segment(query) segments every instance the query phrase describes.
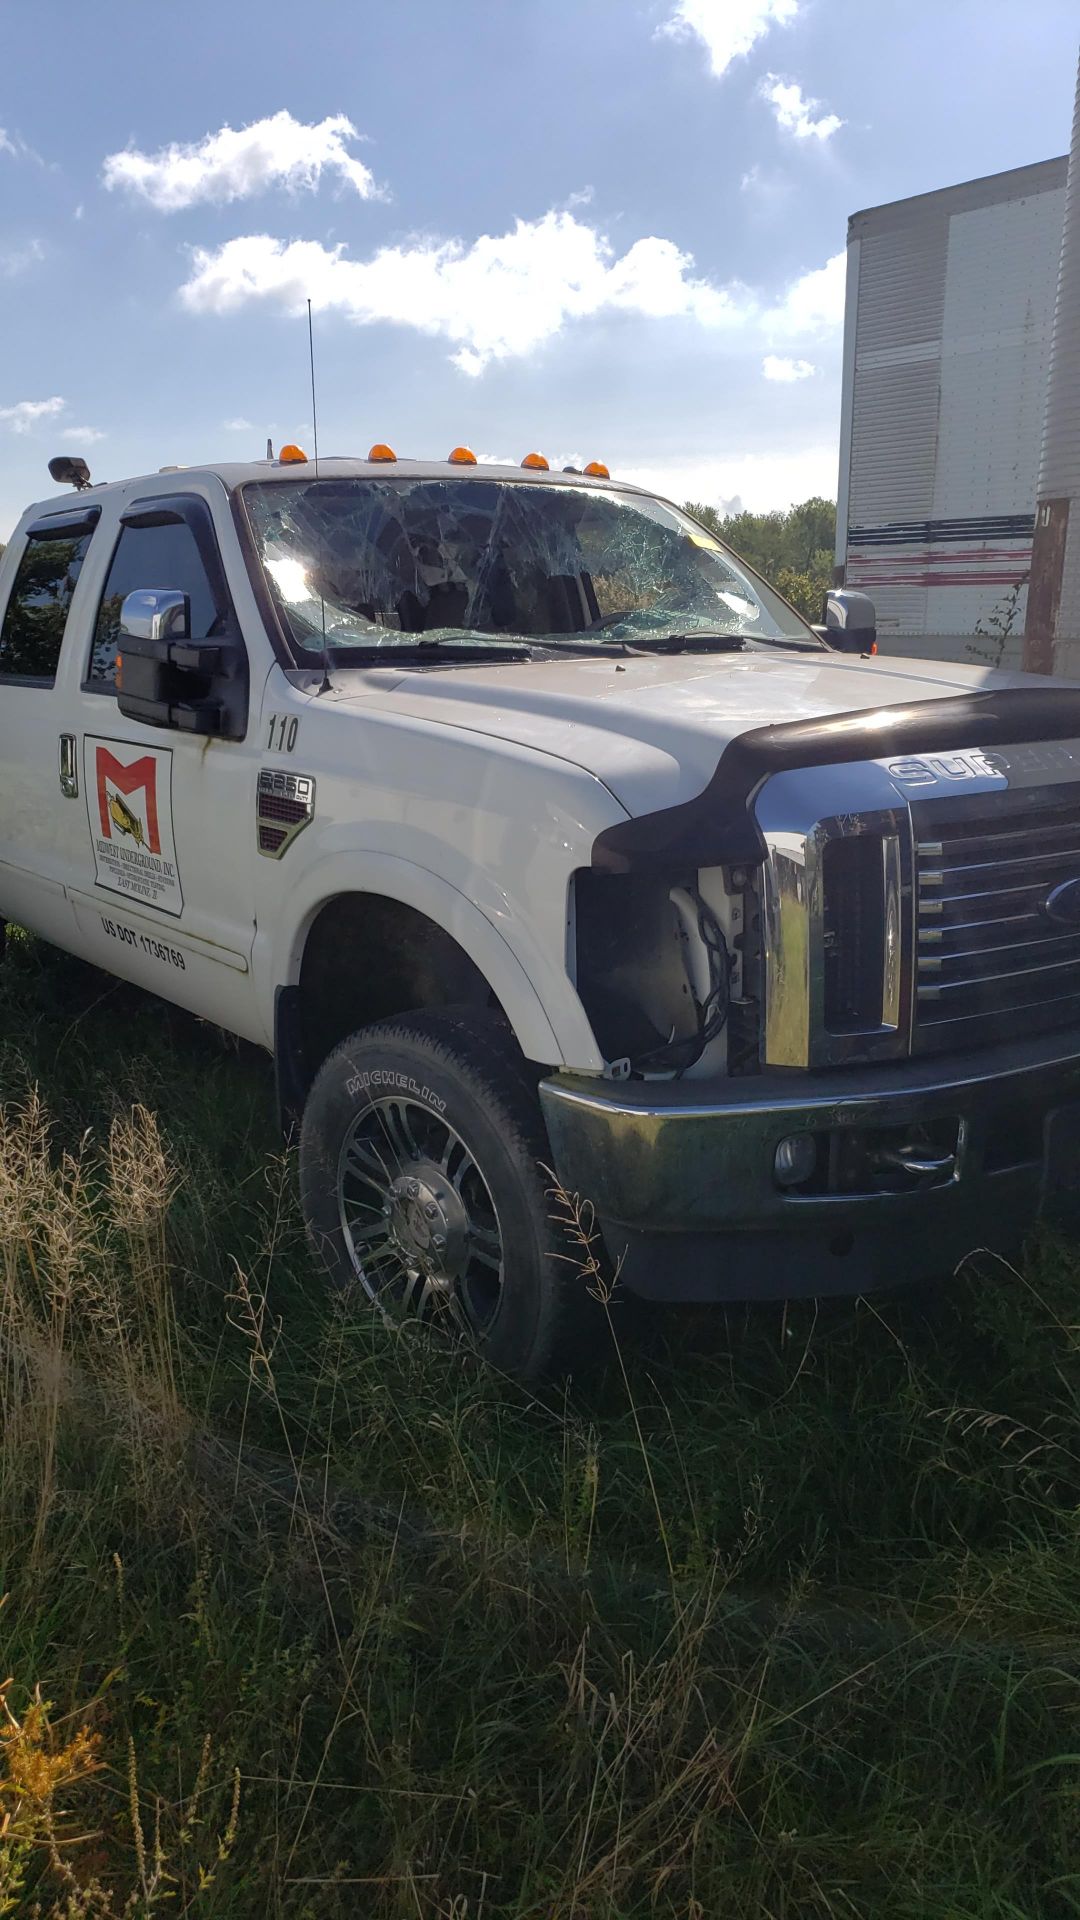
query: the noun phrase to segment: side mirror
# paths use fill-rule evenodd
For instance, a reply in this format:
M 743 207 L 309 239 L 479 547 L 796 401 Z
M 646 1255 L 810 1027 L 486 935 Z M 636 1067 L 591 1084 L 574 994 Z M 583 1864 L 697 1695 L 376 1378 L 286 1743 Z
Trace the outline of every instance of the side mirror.
M 845 652 L 868 654 L 876 652 L 876 611 L 873 601 L 866 595 L 853 590 L 830 589 L 825 593 L 824 624 L 814 628 L 830 647 Z
M 138 590 L 127 595 L 122 603 L 115 683 L 118 709 L 126 717 L 151 725 L 205 735 L 244 737 L 244 714 L 228 696 L 238 677 L 229 669 L 237 648 L 190 640 L 190 612 L 188 596 L 176 590 Z
M 120 617 L 121 634 L 129 641 L 135 639 L 152 641 L 186 639 L 190 637 L 190 609 L 188 596 L 175 590 L 137 590 L 128 594 L 122 602 Z

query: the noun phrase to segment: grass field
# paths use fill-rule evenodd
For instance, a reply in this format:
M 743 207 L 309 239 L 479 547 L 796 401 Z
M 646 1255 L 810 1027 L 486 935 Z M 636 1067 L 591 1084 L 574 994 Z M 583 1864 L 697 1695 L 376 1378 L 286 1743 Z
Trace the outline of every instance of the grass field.
M 984 1261 L 929 1293 L 882 1302 L 686 1317 L 622 1331 L 624 1363 L 590 1386 L 541 1401 L 324 1297 L 306 1255 L 273 1122 L 269 1065 L 214 1032 L 19 937 L 0 970 L 0 1594 L 0 1682 L 0 1913 L 61 1915 L 392 1916 L 405 1920 L 755 1919 L 1051 1920 L 1080 1913 L 1080 1372 L 1075 1259 L 1046 1246 L 1021 1275 Z

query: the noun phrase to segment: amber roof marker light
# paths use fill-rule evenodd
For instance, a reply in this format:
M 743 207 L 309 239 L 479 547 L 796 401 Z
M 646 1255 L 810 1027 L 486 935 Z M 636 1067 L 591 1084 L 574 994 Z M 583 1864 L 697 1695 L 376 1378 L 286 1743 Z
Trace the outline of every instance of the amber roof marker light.
M 299 446 L 293 443 L 288 443 L 279 450 L 279 464 L 307 464 L 307 455 Z
M 526 469 L 549 472 L 549 463 L 543 454 L 534 451 L 527 454 L 521 461 L 521 468 Z
M 386 443 L 375 443 L 371 448 L 368 455 L 369 462 L 376 463 L 396 463 L 397 456 L 393 449 Z
M 462 445 L 454 448 L 448 456 L 448 464 L 477 465 L 477 460 L 473 451 L 466 446 Z
M 608 467 L 604 463 L 597 461 L 591 461 L 583 468 L 586 476 L 608 479 L 611 477 Z

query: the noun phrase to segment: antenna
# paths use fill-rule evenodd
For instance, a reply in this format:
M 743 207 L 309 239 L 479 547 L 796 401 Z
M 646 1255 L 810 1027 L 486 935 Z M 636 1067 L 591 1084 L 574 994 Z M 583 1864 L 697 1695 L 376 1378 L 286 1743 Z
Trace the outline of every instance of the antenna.
M 307 303 L 311 392 L 315 479 L 319 478 L 319 458 L 312 312 L 312 304 L 309 296 Z M 322 636 L 323 680 L 318 690 L 319 695 L 333 690 L 330 677 L 330 659 L 327 641 L 325 599 L 320 589 Z
M 319 478 L 319 462 L 315 372 L 313 342 L 312 303 L 309 297 L 307 302 L 311 387 L 315 478 Z

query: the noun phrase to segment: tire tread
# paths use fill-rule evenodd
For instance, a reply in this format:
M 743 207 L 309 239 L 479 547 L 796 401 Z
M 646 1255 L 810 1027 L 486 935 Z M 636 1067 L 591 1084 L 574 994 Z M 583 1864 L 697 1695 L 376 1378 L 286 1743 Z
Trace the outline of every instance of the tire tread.
M 546 1207 L 551 1155 L 536 1090 L 542 1070 L 526 1061 L 502 1017 L 465 1008 L 394 1015 L 348 1036 L 327 1056 L 313 1081 L 301 1131 L 301 1165 L 313 1102 L 317 1106 L 321 1087 L 336 1081 L 342 1067 L 353 1062 L 358 1046 L 420 1048 L 465 1085 L 488 1112 L 495 1111 L 501 1139 L 526 1176 L 544 1177 L 541 1201 Z M 519 1377 L 534 1381 L 588 1368 L 604 1345 L 605 1328 L 601 1309 L 588 1290 L 571 1241 L 557 1244 L 564 1231 L 548 1207 L 540 1231 L 543 1277 L 535 1332 L 528 1348 L 509 1368 Z

